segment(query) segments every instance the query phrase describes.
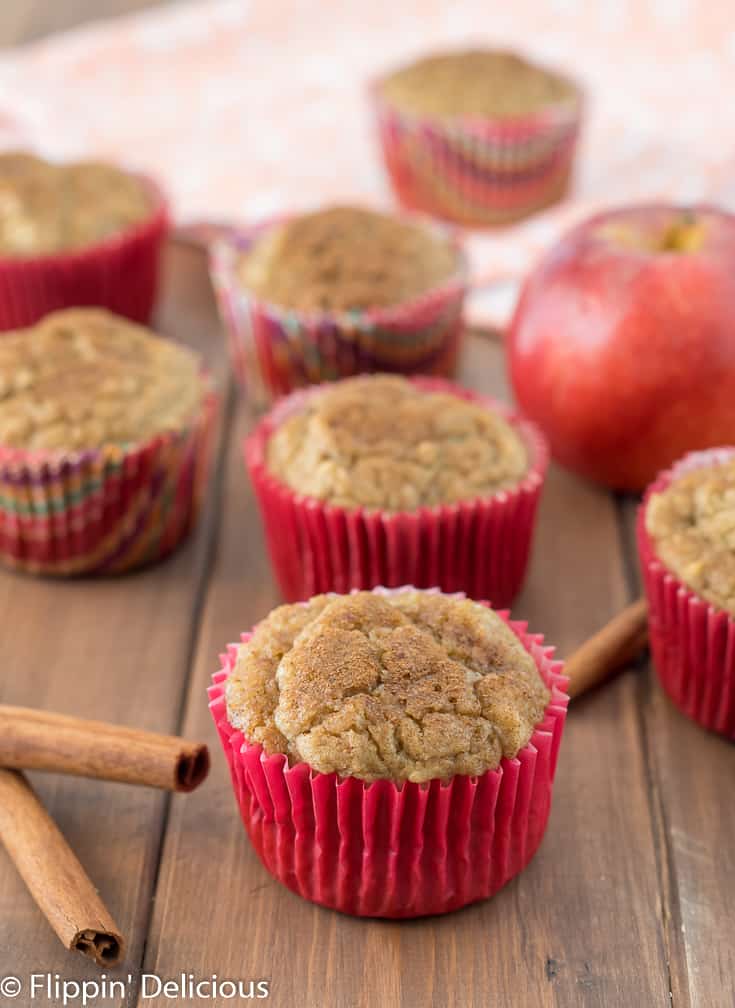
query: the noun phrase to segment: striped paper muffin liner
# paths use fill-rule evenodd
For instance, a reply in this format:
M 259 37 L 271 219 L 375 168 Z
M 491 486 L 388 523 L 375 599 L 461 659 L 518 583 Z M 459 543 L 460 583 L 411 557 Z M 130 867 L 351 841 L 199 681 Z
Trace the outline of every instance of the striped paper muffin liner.
M 398 200 L 407 209 L 429 213 L 455 223 L 477 227 L 501 225 L 516 221 L 562 198 L 569 186 L 584 106 L 579 89 L 575 98 L 523 118 L 501 120 L 454 117 L 446 120 L 406 115 L 387 99 L 378 80 L 370 92 L 377 133 L 387 172 Z
M 495 606 L 509 606 L 519 591 L 526 572 L 538 504 L 548 464 L 548 447 L 538 429 L 495 401 L 442 379 L 417 377 L 410 380 L 426 391 L 447 393 L 487 407 L 505 417 L 526 445 L 530 468 L 518 485 L 485 498 L 403 512 L 338 507 L 297 493 L 273 475 L 267 467 L 267 441 L 282 422 L 303 409 L 310 396 L 321 394 L 319 387 L 294 392 L 279 403 L 260 422 L 245 443 L 245 460 L 258 501 L 273 568 L 284 598 L 295 602 L 323 592 L 412 584 L 422 588 L 438 587 L 447 592 L 462 591 L 472 598 L 489 598 Z
M 0 561 L 12 569 L 29 573 L 58 576 L 118 574 L 162 559 L 180 543 L 194 524 L 208 469 L 212 428 L 217 409 L 217 397 L 210 391 L 195 423 L 179 431 L 162 434 L 141 444 L 127 447 L 109 446 L 96 450 L 66 454 L 29 452 L 0 446 Z
M 227 333 L 232 366 L 239 381 L 254 402 L 262 404 L 302 386 L 367 372 L 424 373 L 449 376 L 454 372 L 463 333 L 463 305 L 467 287 L 467 267 L 457 239 L 441 228 L 441 235 L 453 244 L 457 257 L 457 271 L 446 282 L 419 297 L 398 306 L 336 312 L 305 312 L 281 308 L 259 299 L 246 289 L 237 275 L 237 263 L 258 237 L 284 220 L 280 217 L 243 231 L 233 231 L 216 241 L 211 252 L 211 274 L 222 320 Z
M 149 321 L 157 294 L 161 248 L 169 227 L 167 203 L 159 188 L 147 177 L 137 176 L 151 195 L 152 209 L 147 218 L 117 234 L 89 246 L 64 252 L 35 256 L 13 257 L 0 256 L 0 331 L 30 326 L 50 312 L 67 307 L 100 306 L 141 323 Z
M 505 611 L 500 613 L 533 658 L 551 693 L 550 701 L 528 744 L 512 759 L 503 759 L 498 768 L 476 777 L 458 775 L 448 781 L 434 780 L 426 783 L 379 781 L 368 783 L 356 778 L 317 772 L 305 763 L 290 766 L 284 754 L 266 756 L 260 745 L 252 744 L 228 722 L 223 687 L 236 662 L 238 645 L 229 645 L 209 692 L 210 707 L 230 770 L 233 787 L 245 828 L 263 864 L 278 880 L 300 896 L 333 909 L 359 916 L 407 918 L 448 912 L 491 896 L 528 864 L 543 838 L 550 810 L 553 781 L 568 703 L 561 663 L 552 661 L 553 648 L 544 646 L 542 635 L 528 634 L 525 623 L 512 622 Z
M 735 739 L 735 617 L 706 601 L 684 583 L 657 558 L 655 544 L 645 527 L 646 508 L 652 495 L 663 491 L 678 477 L 691 470 L 723 462 L 735 456 L 735 447 L 691 453 L 657 478 L 647 491 L 637 517 L 637 533 L 642 572 L 650 609 L 649 630 L 653 662 L 659 679 L 667 694 L 681 711 L 705 728 Z

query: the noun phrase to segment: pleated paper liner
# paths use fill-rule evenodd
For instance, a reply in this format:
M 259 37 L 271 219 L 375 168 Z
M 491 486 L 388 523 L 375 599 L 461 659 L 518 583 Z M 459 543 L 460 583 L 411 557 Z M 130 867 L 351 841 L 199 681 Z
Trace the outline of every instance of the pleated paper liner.
M 0 330 L 22 328 L 33 324 L 50 312 L 67 307 L 100 306 L 140 323 L 146 323 L 151 315 L 158 289 L 160 252 L 169 226 L 167 205 L 162 193 L 149 178 L 138 176 L 151 195 L 152 209 L 147 218 L 119 233 L 87 247 L 51 254 L 20 257 L 0 257 Z
M 257 298 L 244 288 L 236 273 L 238 260 L 266 230 L 283 222 L 283 217 L 240 232 L 234 230 L 214 244 L 211 256 L 211 273 L 223 324 L 227 332 L 232 366 L 238 379 L 254 402 L 261 405 L 298 387 L 367 372 L 426 373 L 440 375 L 453 375 L 463 333 L 462 309 L 467 288 L 467 267 L 457 240 L 442 228 L 439 233 L 453 244 L 457 255 L 457 271 L 447 282 L 416 299 L 394 307 L 349 311 L 308 313 L 278 307 Z
M 477 777 L 462 776 L 422 784 L 382 780 L 367 784 L 359 779 L 315 772 L 306 764 L 289 765 L 284 754 L 266 756 L 260 746 L 251 744 L 228 723 L 223 684 L 236 663 L 238 645 L 229 645 L 209 692 L 210 707 L 224 750 L 241 816 L 251 841 L 266 868 L 287 887 L 307 899 L 352 915 L 397 918 L 443 913 L 491 896 L 524 868 L 536 852 L 545 831 L 550 808 L 553 781 L 568 703 L 561 663 L 552 661 L 553 648 L 543 646 L 543 636 L 527 633 L 525 624 L 511 621 L 506 613 L 500 613 L 532 656 L 553 695 L 528 744 L 512 759 L 503 759 L 499 767 Z
M 548 464 L 548 448 L 539 430 L 493 400 L 444 380 L 420 377 L 411 379 L 420 389 L 448 393 L 479 404 L 504 416 L 524 441 L 529 455 L 529 470 L 518 485 L 490 496 L 458 504 L 422 508 L 408 513 L 338 507 L 298 494 L 270 473 L 266 465 L 267 443 L 276 428 L 322 390 L 315 388 L 294 392 L 264 417 L 245 443 L 246 464 L 257 496 L 272 564 L 285 600 L 298 601 L 329 590 L 343 593 L 355 588 L 369 589 L 379 584 L 394 587 L 410 583 L 422 588 L 440 587 L 445 592 L 463 591 L 471 598 L 490 598 L 495 606 L 508 606 L 522 586 L 529 556 L 537 507 Z
M 429 118 L 406 115 L 387 99 L 378 80 L 370 91 L 380 145 L 387 172 L 399 202 L 407 209 L 429 213 L 452 222 L 468 226 L 493 226 L 511 223 L 561 199 L 569 186 L 582 116 L 583 103 L 580 89 L 573 100 L 554 105 L 521 119 Z
M 638 513 L 637 532 L 642 571 L 650 608 L 649 631 L 653 662 L 659 679 L 666 692 L 680 710 L 705 728 L 735 739 L 735 619 L 727 612 L 716 607 L 698 595 L 666 568 L 656 555 L 655 544 L 645 528 L 645 511 L 652 494 L 663 491 L 678 477 L 691 470 L 723 462 L 735 455 L 735 448 L 693 452 L 658 478 L 648 489 Z
M 34 453 L 0 447 L 0 561 L 12 569 L 35 574 L 66 576 L 89 574 L 116 574 L 160 560 L 181 542 L 195 522 L 208 469 L 212 430 L 217 408 L 217 397 L 209 392 L 198 418 L 188 428 L 158 436 L 142 444 L 125 447 L 110 446 L 97 450 L 65 455 Z

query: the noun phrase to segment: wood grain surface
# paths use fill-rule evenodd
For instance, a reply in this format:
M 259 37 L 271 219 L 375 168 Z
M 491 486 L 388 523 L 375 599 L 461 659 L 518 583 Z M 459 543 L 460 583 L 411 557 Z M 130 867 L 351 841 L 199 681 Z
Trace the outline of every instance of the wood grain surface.
M 306 903 L 277 884 L 260 865 L 245 836 L 208 712 L 205 690 L 221 649 L 278 602 L 241 456 L 241 442 L 253 420 L 231 387 L 203 257 L 192 249 L 170 248 L 159 328 L 200 348 L 217 375 L 227 404 L 204 518 L 195 537 L 169 561 L 149 571 L 114 580 L 54 582 L 0 574 L 2 662 L 0 700 L 207 739 L 213 747 L 211 779 L 193 795 L 172 797 L 123 785 L 34 774 L 31 779 L 128 939 L 127 962 L 113 975 L 133 978 L 127 998 L 93 1004 L 182 1004 L 182 1000 L 143 1000 L 134 978 L 143 970 L 170 978 L 182 973 L 270 981 L 270 1003 L 281 1008 L 447 1008 L 531 1008 L 589 1006 L 728 1008 L 735 1002 L 735 807 L 730 794 L 735 773 L 735 747 L 699 730 L 671 708 L 647 666 L 629 670 L 609 685 L 575 702 L 567 723 L 548 833 L 531 866 L 492 900 L 446 917 L 399 923 L 355 920 Z M 567 654 L 640 591 L 631 525 L 635 502 L 619 500 L 553 467 L 542 504 L 529 580 L 513 611 Z M 62 978 L 95 978 L 96 968 L 62 950 L 7 858 L 0 851 L 0 973 L 58 972 Z M 143 5 L 142 1 L 72 2 L 65 4 L 34 2 L 0 4 L 0 42 L 11 43 L 84 17 Z M 464 356 L 461 379 L 474 388 L 507 398 L 500 341 L 475 334 Z M 39 1004 L 23 993 L 13 1005 Z

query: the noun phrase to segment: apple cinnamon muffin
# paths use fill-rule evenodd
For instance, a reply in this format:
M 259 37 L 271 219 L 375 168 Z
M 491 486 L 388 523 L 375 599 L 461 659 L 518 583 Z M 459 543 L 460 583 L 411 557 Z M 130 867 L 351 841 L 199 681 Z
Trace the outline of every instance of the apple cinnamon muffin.
M 0 341 L 0 446 L 37 451 L 77 451 L 140 442 L 167 431 L 179 430 L 191 423 L 201 408 L 206 390 L 198 357 L 193 352 L 144 328 L 101 309 L 67 309 L 51 314 L 29 329 L 8 333 Z
M 138 177 L 109 164 L 90 161 L 52 163 L 24 152 L 0 153 L 0 256 L 36 256 L 82 248 L 94 244 L 140 223 L 152 213 L 153 197 Z
M 653 541 L 658 557 L 672 572 L 694 591 L 709 602 L 735 616 L 735 456 L 728 460 L 697 468 L 678 476 L 664 489 L 653 494 L 648 501 L 645 513 L 646 530 Z
M 285 598 L 292 602 L 326 592 L 410 584 L 491 599 L 496 606 L 508 606 L 519 590 L 527 566 L 537 506 L 548 463 L 548 448 L 538 429 L 493 400 L 437 378 L 365 375 L 294 392 L 279 402 L 246 439 L 246 461 L 259 504 L 271 558 Z
M 0 341 L 0 558 L 15 569 L 46 574 L 118 573 L 150 562 L 168 554 L 192 527 L 207 470 L 209 436 L 215 411 L 215 396 L 196 354 L 142 327 L 101 309 L 76 308 L 54 312 L 32 327 L 8 333 Z
M 227 760 L 242 821 L 261 860 L 277 879 L 304 898 L 355 915 L 404 918 L 443 913 L 492 895 L 528 864 L 546 829 L 555 770 L 568 699 L 560 663 L 552 661 L 541 637 L 488 606 L 453 595 L 405 587 L 344 595 L 323 594 L 296 605 L 280 606 L 221 655 L 222 664 L 209 691 L 210 708 Z
M 269 439 L 266 462 L 271 473 L 294 490 L 342 508 L 377 508 L 387 511 L 403 511 L 473 500 L 518 484 L 529 469 L 528 453 L 522 437 L 500 413 L 443 389 L 426 389 L 398 376 L 376 375 L 347 379 L 326 388 L 303 403 L 305 407 L 284 421 Z
M 527 744 L 551 697 L 534 661 L 507 624 L 495 612 L 475 602 L 418 590 L 384 594 L 361 592 L 346 596 L 322 595 L 302 604 L 283 606 L 273 611 L 241 646 L 237 662 L 226 684 L 228 722 L 268 753 L 286 753 L 291 762 L 307 762 L 314 770 L 371 781 L 382 778 L 420 782 L 462 774 L 478 775 L 498 766 L 502 757 L 511 759 Z
M 306 312 L 366 310 L 397 305 L 413 300 L 448 280 L 458 271 L 457 249 L 423 224 L 353 206 L 333 206 L 295 217 L 267 231 L 240 260 L 238 271 L 242 284 L 259 298 L 281 307 Z
M 576 89 L 567 78 L 527 60 L 512 51 L 484 49 L 470 49 L 429 55 L 387 76 L 382 83 L 382 94 L 398 108 L 412 114 L 435 117 L 514 118 L 526 116 L 562 102 L 576 100 Z
M 402 206 L 465 225 L 481 227 L 511 223 L 559 200 L 568 188 L 582 115 L 582 91 L 567 75 L 538 65 L 511 51 L 469 49 L 432 54 L 380 77 L 371 92 L 381 150 L 390 181 Z
M 678 709 L 704 727 L 735 740 L 735 446 L 692 452 L 660 475 L 648 489 L 638 513 L 637 532 L 641 570 L 650 609 L 649 634 L 654 667 L 661 684 Z

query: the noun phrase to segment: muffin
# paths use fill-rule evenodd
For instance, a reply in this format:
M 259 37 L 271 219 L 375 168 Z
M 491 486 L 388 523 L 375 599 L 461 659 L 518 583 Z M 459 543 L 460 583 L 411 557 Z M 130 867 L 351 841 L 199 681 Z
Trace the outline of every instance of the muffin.
M 161 245 L 167 229 L 167 212 L 163 197 L 151 181 L 108 164 L 90 161 L 51 163 L 24 152 L 0 153 L 0 328 L 7 330 L 32 324 L 54 309 L 85 305 L 99 305 L 143 323 L 150 317 L 156 293 Z
M 306 898 L 341 911 L 364 916 L 407 917 L 446 912 L 491 895 L 526 865 L 539 845 L 548 819 L 553 778 L 567 705 L 564 676 L 539 638 L 482 604 L 456 596 L 405 588 L 315 597 L 304 603 L 279 607 L 227 653 L 210 693 L 210 706 L 228 760 L 243 821 L 264 865 L 284 884 Z
M 377 375 L 359 377 L 292 393 L 265 416 L 246 442 L 246 460 L 260 506 L 273 566 L 285 599 L 295 601 L 323 592 L 408 584 L 465 592 L 473 598 L 490 598 L 495 605 L 508 605 L 520 588 L 527 564 L 535 515 L 549 456 L 538 430 L 493 401 L 440 379 Z
M 229 342 L 235 372 L 252 396 L 261 401 L 304 385 L 375 370 L 447 374 L 453 372 L 462 332 L 462 307 L 467 284 L 465 262 L 455 239 L 432 223 L 414 218 L 396 217 L 353 206 L 334 206 L 262 225 L 246 233 L 231 235 L 214 246 L 212 276 Z
M 580 87 L 564 75 L 532 63 L 509 51 L 471 49 L 429 55 L 380 78 L 372 88 L 373 106 L 386 167 L 398 199 L 407 208 L 420 210 L 464 225 L 481 226 L 508 224 L 559 200 L 568 188 L 582 111 Z
M 192 525 L 207 463 L 208 438 L 214 411 L 214 396 L 197 356 L 185 348 L 104 310 L 85 308 L 54 312 L 32 327 L 8 333 L 0 341 L 0 559 L 13 568 L 43 574 L 117 573 L 156 560 L 172 550 Z
M 735 447 L 692 453 L 660 476 L 647 492 L 638 516 L 638 537 L 643 575 L 650 606 L 650 631 L 652 652 L 658 676 L 670 697 L 684 713 L 707 728 L 735 739 Z

